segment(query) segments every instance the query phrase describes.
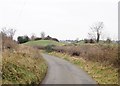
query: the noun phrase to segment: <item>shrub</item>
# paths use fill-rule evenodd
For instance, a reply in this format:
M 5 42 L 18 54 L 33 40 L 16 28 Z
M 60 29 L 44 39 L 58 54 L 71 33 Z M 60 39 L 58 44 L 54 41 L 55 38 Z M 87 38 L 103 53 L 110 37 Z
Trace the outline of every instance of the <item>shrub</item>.
M 90 39 L 90 43 L 94 43 L 96 42 L 92 39 Z
M 53 51 L 53 47 L 56 45 L 47 45 L 45 48 L 46 52 L 52 52 Z
M 86 39 L 84 39 L 84 43 L 88 43 L 88 40 Z
M 28 42 L 29 41 L 29 37 L 27 36 L 19 36 L 17 39 L 20 44 L 23 43 Z
M 108 43 L 111 43 L 112 42 L 110 38 L 106 38 L 108 39 L 104 42 Z
M 48 35 L 48 36 L 43 39 L 46 40 L 51 40 L 59 42 L 59 40 L 55 38 L 53 38 Z
M 41 40 L 43 38 L 36 38 L 33 40 Z
M 84 43 L 94 43 L 96 42 L 92 39 L 84 39 Z
M 59 42 L 59 40 L 55 38 L 52 38 L 53 41 L 55 41 Z
M 43 39 L 46 40 L 51 40 L 53 38 L 51 37 L 48 35 L 48 36 Z

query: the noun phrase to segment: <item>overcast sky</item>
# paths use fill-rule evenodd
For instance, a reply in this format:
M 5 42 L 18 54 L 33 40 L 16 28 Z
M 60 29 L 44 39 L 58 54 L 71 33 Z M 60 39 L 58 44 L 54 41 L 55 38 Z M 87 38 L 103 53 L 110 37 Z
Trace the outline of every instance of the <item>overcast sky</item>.
M 48 35 L 55 37 L 61 40 L 66 39 L 77 39 L 75 38 L 83 39 L 88 37 L 88 33 L 90 32 L 90 26 L 94 24 L 96 22 L 100 21 L 104 22 L 103 36 L 101 37 L 104 39 L 108 37 L 112 38 L 113 39 L 117 39 L 118 37 L 118 0 L 0 0 L 0 28 L 5 27 L 9 28 L 13 28 L 17 30 L 14 38 L 16 39 L 18 35 L 26 35 L 31 36 L 32 33 L 34 33 L 38 36 L 40 36 L 40 33 L 43 31 Z

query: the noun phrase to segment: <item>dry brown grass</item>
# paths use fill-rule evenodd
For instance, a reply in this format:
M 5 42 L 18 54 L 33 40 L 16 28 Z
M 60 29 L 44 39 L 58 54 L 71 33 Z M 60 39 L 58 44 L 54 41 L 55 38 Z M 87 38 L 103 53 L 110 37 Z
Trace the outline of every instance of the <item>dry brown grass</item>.
M 37 84 L 41 83 L 41 82 L 45 76 L 45 75 L 47 71 L 47 65 L 46 65 L 44 60 L 42 58 L 39 51 L 30 47 L 22 45 L 20 45 L 17 51 L 13 51 L 7 50 L 5 49 L 3 53 L 2 51 L 3 56 L 2 63 L 2 73 L 3 71 L 2 78 L 3 84 L 34 84 L 32 83 Z
M 96 61 L 94 62 L 99 62 L 105 65 L 112 65 L 116 67 L 117 67 L 119 66 L 118 61 L 119 61 L 118 58 L 118 45 L 116 44 L 83 44 L 85 45 L 73 46 L 60 46 L 54 47 L 54 51 L 55 51 L 63 53 L 63 52 L 68 54 L 72 56 L 77 56 L 81 58 L 81 57 L 85 59 L 85 60 Z

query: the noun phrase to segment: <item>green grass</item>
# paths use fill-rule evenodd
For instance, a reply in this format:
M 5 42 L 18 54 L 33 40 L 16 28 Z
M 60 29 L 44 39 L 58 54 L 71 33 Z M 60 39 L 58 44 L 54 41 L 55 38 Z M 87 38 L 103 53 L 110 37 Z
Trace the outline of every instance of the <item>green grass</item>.
M 86 60 L 82 58 L 75 57 L 71 57 L 70 55 L 63 53 L 52 52 L 48 54 L 53 55 L 54 55 L 60 58 L 62 58 L 72 63 L 86 71 L 94 80 L 97 80 L 95 81 L 99 84 L 118 84 L 118 69 L 111 66 L 110 65 L 106 66 L 103 65 L 98 62 L 94 62 Z
M 11 54 L 11 52 L 7 50 L 3 52 L 2 67 L 2 84 L 24 84 L 28 85 L 28 84 L 32 86 L 32 84 L 40 84 L 44 78 L 46 74 L 47 70 L 47 65 L 45 61 L 40 54 L 40 52 L 35 50 L 31 48 L 25 47 L 21 48 L 19 51 L 13 52 Z
M 43 46 L 52 45 L 61 46 L 65 44 L 63 43 L 50 40 L 40 40 L 36 41 L 30 41 L 24 44 L 35 46 Z

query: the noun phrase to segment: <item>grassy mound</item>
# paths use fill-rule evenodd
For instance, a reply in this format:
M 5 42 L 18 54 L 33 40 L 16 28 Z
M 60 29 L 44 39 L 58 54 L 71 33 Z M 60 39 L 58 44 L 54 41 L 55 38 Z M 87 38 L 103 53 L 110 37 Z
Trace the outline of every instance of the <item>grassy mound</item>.
M 30 41 L 24 44 L 35 46 L 41 46 L 54 45 L 60 46 L 65 45 L 63 43 L 54 41 L 52 40 L 40 40 L 36 41 Z
M 47 71 L 47 66 L 45 62 L 41 56 L 39 51 L 36 50 L 30 47 L 24 46 L 23 45 L 19 47 L 17 51 L 14 51 L 6 50 L 1 54 L 3 54 L 2 65 L 2 83 L 5 84 L 27 84 L 25 85 L 32 84 L 37 84 L 41 83 L 41 82 L 44 78 Z

